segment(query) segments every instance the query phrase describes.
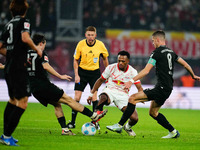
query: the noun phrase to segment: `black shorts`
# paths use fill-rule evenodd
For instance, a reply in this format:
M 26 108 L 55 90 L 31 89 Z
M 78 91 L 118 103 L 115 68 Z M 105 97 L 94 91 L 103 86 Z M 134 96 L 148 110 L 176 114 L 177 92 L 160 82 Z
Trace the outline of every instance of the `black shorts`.
M 20 70 L 16 70 L 12 71 L 12 70 L 7 72 L 6 70 L 5 73 L 5 79 L 7 84 L 9 96 L 11 99 L 16 98 L 18 100 L 24 97 L 32 96 L 31 95 L 30 90 L 30 86 L 28 80 L 28 75 L 26 69 L 18 69 Z
M 144 92 L 147 96 L 149 101 L 153 100 L 158 104 L 161 106 L 163 105 L 166 100 L 170 95 L 172 91 L 170 88 L 170 90 L 166 90 L 166 89 L 159 87 L 161 86 L 157 86 L 152 89 L 145 89 Z
M 49 105 L 47 104 L 53 102 L 58 102 L 59 100 L 62 96 L 64 92 L 64 91 L 52 83 L 48 82 L 46 83 L 42 83 L 44 88 L 41 88 L 37 90 L 33 90 L 35 91 L 32 93 L 35 98 L 42 104 L 45 106 Z
M 75 90 L 80 91 L 84 91 L 84 90 L 88 83 L 89 83 L 91 89 L 92 89 L 95 83 L 100 76 L 101 76 L 100 69 L 99 69 L 92 71 L 85 70 L 79 67 L 78 69 L 78 73 L 80 77 L 80 83 L 75 83 L 74 91 Z

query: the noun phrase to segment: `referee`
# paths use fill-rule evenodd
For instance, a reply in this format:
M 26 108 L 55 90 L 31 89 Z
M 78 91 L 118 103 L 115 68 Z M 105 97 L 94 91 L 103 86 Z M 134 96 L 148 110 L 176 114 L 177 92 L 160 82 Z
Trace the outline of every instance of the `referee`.
M 75 89 L 75 96 L 74 98 L 78 103 L 80 100 L 83 92 L 87 84 L 89 83 L 90 87 L 91 90 L 96 81 L 100 76 L 101 75 L 99 67 L 99 63 L 100 57 L 101 56 L 103 60 L 104 67 L 107 67 L 109 63 L 107 58 L 109 55 L 107 50 L 104 44 L 99 40 L 95 39 L 97 35 L 96 32 L 96 28 L 92 26 L 88 26 L 86 29 L 85 35 L 86 39 L 81 40 L 77 45 L 74 55 L 74 62 L 75 82 L 75 86 L 74 91 Z M 70 123 L 67 124 L 68 128 L 75 128 L 75 122 L 77 114 L 77 112 L 73 110 L 72 111 L 72 119 Z M 92 97 L 93 108 L 93 112 L 98 103 L 97 100 L 97 90 Z M 79 62 L 80 59 L 80 64 Z

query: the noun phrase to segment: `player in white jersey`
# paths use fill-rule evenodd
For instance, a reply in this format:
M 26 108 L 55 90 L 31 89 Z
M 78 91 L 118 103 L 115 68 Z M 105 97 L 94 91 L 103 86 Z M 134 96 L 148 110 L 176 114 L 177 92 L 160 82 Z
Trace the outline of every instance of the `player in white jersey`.
M 102 91 L 102 92 L 99 97 L 99 102 L 96 108 L 96 110 L 103 110 L 103 106 L 111 104 L 112 102 L 123 112 L 124 112 L 127 106 L 129 97 L 129 93 L 130 87 L 129 89 L 125 89 L 125 82 L 129 81 L 138 74 L 136 70 L 131 66 L 127 63 L 129 63 L 130 55 L 127 51 L 120 51 L 118 54 L 118 63 L 110 64 L 112 65 L 107 66 L 105 70 L 102 74 L 101 76 L 96 82 L 92 90 L 90 95 L 87 100 L 89 104 L 91 104 L 93 93 L 98 90 L 102 83 L 106 81 L 106 86 Z M 135 125 L 137 123 L 138 119 L 137 111 L 134 111 L 130 118 L 128 122 L 124 127 L 124 130 L 131 136 L 136 136 L 135 132 L 130 128 Z M 134 82 L 135 85 L 138 90 L 139 91 L 143 91 L 140 80 Z

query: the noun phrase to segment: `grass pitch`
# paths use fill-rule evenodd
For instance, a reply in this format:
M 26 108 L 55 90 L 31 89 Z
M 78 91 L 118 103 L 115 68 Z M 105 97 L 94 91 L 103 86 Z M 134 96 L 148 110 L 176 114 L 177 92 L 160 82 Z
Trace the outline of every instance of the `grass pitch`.
M 29 103 L 27 109 L 22 117 L 20 122 L 18 126 L 13 135 L 13 136 L 19 140 L 20 147 L 11 147 L 0 144 L 0 150 L 14 149 L 27 150 L 130 150 L 140 149 L 143 150 L 190 150 L 200 150 L 200 110 L 190 110 L 168 109 L 161 109 L 161 111 L 177 130 L 178 129 L 181 135 L 179 139 L 161 139 L 161 137 L 167 135 L 168 131 L 163 128 L 154 120 L 148 115 L 148 109 L 144 108 L 137 108 L 139 116 L 139 121 L 137 125 L 133 128 L 137 135 L 135 138 L 131 137 L 123 130 L 122 134 L 115 133 L 106 129 L 106 125 L 111 125 L 118 122 L 121 117 L 122 113 L 115 107 L 107 107 L 108 111 L 107 115 L 100 121 L 101 130 L 93 136 L 84 136 L 81 132 L 81 127 L 85 122 L 90 122 L 89 118 L 79 113 L 77 117 L 76 128 L 72 130 L 77 136 L 61 136 L 61 129 L 59 124 L 54 113 L 54 108 L 50 105 L 46 108 L 38 103 Z M 3 112 L 7 102 L 0 102 L 0 135 L 3 131 Z M 63 105 L 63 108 L 67 122 L 71 119 L 71 109 L 67 106 Z M 90 106 L 86 106 L 90 108 Z

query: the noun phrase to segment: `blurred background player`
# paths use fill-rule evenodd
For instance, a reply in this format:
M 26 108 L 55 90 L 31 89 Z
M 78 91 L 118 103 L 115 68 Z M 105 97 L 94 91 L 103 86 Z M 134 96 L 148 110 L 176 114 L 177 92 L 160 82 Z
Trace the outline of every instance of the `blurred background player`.
M 55 114 L 58 120 L 58 121 L 62 128 L 62 135 L 75 135 L 72 131 L 67 128 L 66 122 L 63 111 L 61 105 L 61 103 L 66 104 L 72 108 L 73 109 L 89 117 L 93 120 L 103 117 L 105 115 L 106 111 L 102 111 L 101 110 L 102 114 L 93 113 L 87 108 L 73 100 L 73 99 L 66 94 L 65 94 L 63 90 L 59 88 L 55 85 L 51 83 L 48 77 L 48 72 L 53 75 L 63 80 L 69 80 L 70 82 L 71 77 L 67 75 L 61 75 L 53 69 L 49 63 L 47 54 L 44 51 L 46 45 L 46 41 L 44 35 L 38 34 L 34 34 L 33 39 L 34 42 L 37 46 L 39 48 L 43 51 L 43 54 L 41 58 L 39 57 L 35 51 L 31 50 L 28 51 L 28 59 L 29 65 L 27 69 L 28 70 L 30 85 L 31 91 L 34 97 L 42 104 L 47 107 L 48 103 L 54 106 L 55 110 Z
M 135 76 L 137 75 L 137 72 L 133 67 L 129 65 L 130 55 L 127 51 L 120 51 L 118 54 L 118 59 L 117 63 L 112 64 L 106 67 L 105 71 L 103 72 L 101 76 L 96 82 L 91 92 L 91 94 L 87 99 L 89 104 L 91 104 L 93 93 L 95 93 L 104 81 L 106 81 L 106 86 L 103 90 L 99 97 L 99 102 L 97 106 L 95 111 L 98 110 L 102 111 L 104 105 L 108 105 L 113 102 L 122 112 L 124 112 L 126 108 L 128 103 L 130 87 L 129 89 L 124 89 L 125 83 L 126 82 L 127 82 Z M 131 136 L 136 136 L 135 132 L 130 128 L 135 125 L 137 123 L 138 119 L 137 111 L 135 110 L 130 117 L 128 123 L 124 126 L 124 130 Z M 143 90 L 142 85 L 141 87 L 141 83 L 139 80 L 134 82 L 135 85 L 138 90 L 138 92 Z
M 109 63 L 108 62 L 108 58 L 107 58 L 109 55 L 104 43 L 96 39 L 97 34 L 96 32 L 96 28 L 92 26 L 90 26 L 86 28 L 86 30 L 85 35 L 86 39 L 81 40 L 77 45 L 74 55 L 74 63 L 75 83 L 75 89 L 74 87 L 75 93 L 75 97 L 74 99 L 78 102 L 80 101 L 82 94 L 82 93 L 89 82 L 90 88 L 91 90 L 96 81 L 100 76 L 101 75 L 99 66 L 100 56 L 102 57 L 103 61 L 104 67 L 107 67 Z M 77 114 L 77 112 L 73 110 L 72 111 L 72 117 L 71 122 L 67 124 L 68 128 L 75 128 L 75 122 Z M 97 99 L 97 90 L 92 97 L 93 108 L 93 112 L 98 102 Z M 79 64 L 79 60 L 80 58 L 80 62 Z
M 135 111 L 136 103 L 141 102 L 151 101 L 150 109 L 149 112 L 150 116 L 154 119 L 162 126 L 170 132 L 167 136 L 163 136 L 162 138 L 177 138 L 181 135 L 180 134 L 168 121 L 163 114 L 158 112 L 159 110 L 165 102 L 166 100 L 170 95 L 173 89 L 173 78 L 174 66 L 175 62 L 176 62 L 182 65 L 190 74 L 194 80 L 200 80 L 200 77 L 196 76 L 193 71 L 189 64 L 180 57 L 172 50 L 166 46 L 165 39 L 165 32 L 161 30 L 157 30 L 159 31 L 155 31 L 152 35 L 152 42 L 155 48 L 155 49 L 150 56 L 150 58 L 145 68 L 136 76 L 128 82 L 125 83 L 125 88 L 127 89 L 136 81 L 147 75 L 153 67 L 154 66 L 156 66 L 156 69 L 157 83 L 153 89 L 148 89 L 139 92 L 130 96 L 127 108 L 126 108 L 121 119 L 118 123 L 111 126 L 107 126 L 108 129 L 112 131 L 119 132 L 122 130 L 122 127 L 134 111 Z
M 29 21 L 25 17 L 29 6 L 26 0 L 12 0 L 9 8 L 11 12 L 13 18 L 6 24 L 4 29 L 0 38 L 0 49 L 4 49 L 4 45 L 8 52 L 3 54 L 6 55 L 6 62 L 4 71 L 5 75 L 6 83 L 7 83 L 9 96 L 10 98 L 4 111 L 4 129 L 3 134 L 0 139 L 0 142 L 6 145 L 16 146 L 18 141 L 11 136 L 17 126 L 22 115 L 27 107 L 28 97 L 30 95 L 26 65 L 27 57 L 28 45 L 32 49 L 37 52 L 39 56 L 43 56 L 41 50 L 35 45 L 30 37 L 30 25 Z

